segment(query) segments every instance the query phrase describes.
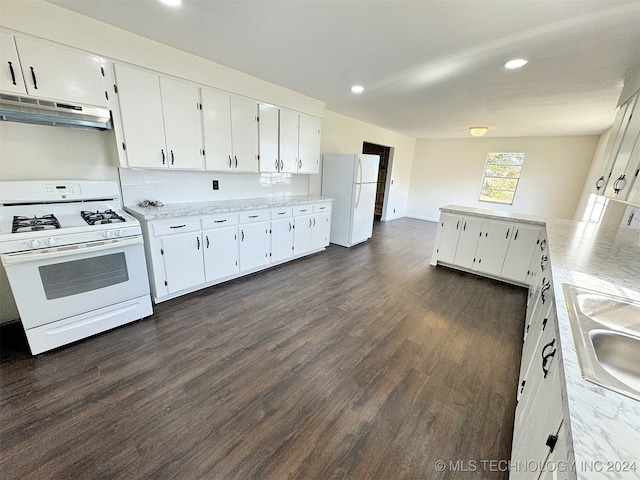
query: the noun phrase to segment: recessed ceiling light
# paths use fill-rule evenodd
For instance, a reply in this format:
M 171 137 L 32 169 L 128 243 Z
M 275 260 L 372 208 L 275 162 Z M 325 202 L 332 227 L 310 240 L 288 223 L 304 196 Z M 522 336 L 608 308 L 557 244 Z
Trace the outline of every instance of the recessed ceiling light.
M 361 85 L 353 85 L 351 88 L 352 93 L 359 94 L 363 92 L 364 91 L 364 87 Z
M 523 59 L 512 59 L 514 60 L 507 61 L 504 65 L 505 68 L 510 69 L 515 69 L 520 68 L 527 64 L 528 62 L 527 60 Z
M 182 2 L 182 0 L 158 0 L 162 3 L 169 6 L 174 7 L 180 6 Z

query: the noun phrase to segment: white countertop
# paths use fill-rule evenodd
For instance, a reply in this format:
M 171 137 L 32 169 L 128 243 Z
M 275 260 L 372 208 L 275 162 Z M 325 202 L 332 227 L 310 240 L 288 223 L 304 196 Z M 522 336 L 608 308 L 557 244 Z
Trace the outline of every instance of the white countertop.
M 566 283 L 640 301 L 640 233 L 623 227 L 618 230 L 589 223 L 555 219 L 550 219 L 448 205 L 440 209 L 448 212 L 485 216 L 501 220 L 514 220 L 546 225 L 563 366 L 565 413 L 571 435 L 577 479 L 640 479 L 640 401 L 633 399 L 594 384 L 582 378 L 577 356 L 562 285 Z M 623 471 L 624 462 L 635 463 L 636 471 Z
M 235 212 L 306 204 L 331 201 L 331 198 L 311 195 L 297 195 L 293 196 L 281 196 L 201 202 L 173 203 L 159 207 L 142 207 L 135 205 L 126 205 L 124 209 L 140 220 L 147 221 L 157 219 Z

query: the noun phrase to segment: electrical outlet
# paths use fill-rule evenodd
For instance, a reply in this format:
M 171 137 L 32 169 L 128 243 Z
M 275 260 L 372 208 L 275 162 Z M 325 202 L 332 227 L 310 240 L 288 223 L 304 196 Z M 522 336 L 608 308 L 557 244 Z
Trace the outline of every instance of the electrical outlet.
M 212 186 L 213 190 L 219 190 L 219 181 L 217 180 L 213 180 L 212 182 Z

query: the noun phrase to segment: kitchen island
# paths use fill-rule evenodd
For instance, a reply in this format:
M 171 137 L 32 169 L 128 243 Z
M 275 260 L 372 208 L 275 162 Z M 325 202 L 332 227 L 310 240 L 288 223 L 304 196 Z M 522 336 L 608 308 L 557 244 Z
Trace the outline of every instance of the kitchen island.
M 449 205 L 441 208 L 442 214 L 452 214 L 489 220 L 512 221 L 521 224 L 538 225 L 546 230 L 544 240 L 548 241 L 548 256 L 553 292 L 553 303 L 557 317 L 557 331 L 561 362 L 560 370 L 563 424 L 565 428 L 564 458 L 549 456 L 547 468 L 557 472 L 543 472 L 542 478 L 613 479 L 640 479 L 640 401 L 592 383 L 582 377 L 567 306 L 563 284 L 568 284 L 608 294 L 640 301 L 640 233 L 624 227 L 617 229 L 589 223 L 557 219 L 545 219 L 502 212 Z M 534 470 L 540 471 L 539 459 L 532 459 L 536 462 L 529 465 L 531 472 L 523 472 L 528 466 L 511 464 L 511 478 L 539 478 Z M 432 264 L 437 263 L 437 242 Z M 514 473 L 514 468 L 522 470 Z
M 126 210 L 139 220 L 142 225 L 148 269 L 153 300 L 157 303 L 203 288 L 324 250 L 329 244 L 332 202 L 330 198 L 306 195 L 297 195 L 204 202 L 178 203 L 161 206 L 125 206 Z

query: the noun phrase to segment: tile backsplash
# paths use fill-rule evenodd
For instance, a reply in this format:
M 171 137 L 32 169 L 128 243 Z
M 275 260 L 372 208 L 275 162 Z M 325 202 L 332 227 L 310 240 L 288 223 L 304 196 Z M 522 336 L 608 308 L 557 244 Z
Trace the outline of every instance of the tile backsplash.
M 266 173 L 242 173 L 144 170 L 120 168 L 119 172 L 124 204 L 129 205 L 137 204 L 144 200 L 160 201 L 166 204 L 186 202 L 196 202 L 246 198 L 256 198 L 287 195 L 306 195 L 309 191 L 309 175 Z M 213 180 L 217 180 L 219 184 L 219 190 L 213 190 L 212 185 Z

